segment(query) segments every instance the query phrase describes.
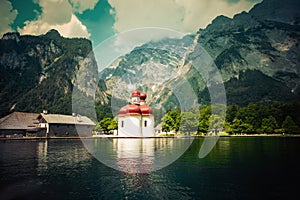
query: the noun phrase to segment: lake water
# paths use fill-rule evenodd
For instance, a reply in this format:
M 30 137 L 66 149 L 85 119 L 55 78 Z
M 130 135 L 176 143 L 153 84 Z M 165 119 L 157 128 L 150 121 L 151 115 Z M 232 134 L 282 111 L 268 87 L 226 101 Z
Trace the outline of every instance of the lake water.
M 181 157 L 171 164 L 161 169 L 147 173 L 127 173 L 109 167 L 103 164 L 91 155 L 80 140 L 51 139 L 47 141 L 43 140 L 14 140 L 0 141 L 0 199 L 73 199 L 200 199 L 289 199 L 299 194 L 300 168 L 300 137 L 229 137 L 219 139 L 212 151 L 204 159 L 199 159 L 198 154 L 204 138 L 195 139 L 192 144 Z M 155 154 L 145 154 L 148 161 L 155 158 Z M 152 139 L 155 147 L 163 139 Z M 119 139 L 119 143 L 126 141 L 131 139 Z M 112 144 L 118 143 L 117 139 L 111 140 Z M 104 139 L 96 139 L 100 144 Z M 112 151 L 107 148 L 107 152 Z M 172 148 L 176 148 L 175 144 Z

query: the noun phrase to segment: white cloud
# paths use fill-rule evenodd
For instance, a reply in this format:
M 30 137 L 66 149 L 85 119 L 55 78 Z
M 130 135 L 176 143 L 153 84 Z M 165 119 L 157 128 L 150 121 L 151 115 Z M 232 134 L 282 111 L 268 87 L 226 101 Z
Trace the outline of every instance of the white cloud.
M 204 28 L 216 17 L 220 15 L 224 15 L 229 17 L 233 17 L 234 15 L 243 11 L 248 11 L 252 8 L 255 3 L 247 0 L 243 0 L 237 1 L 235 3 L 222 0 L 211 0 L 207 1 L 191 0 L 185 1 L 187 0 L 176 0 L 177 4 L 185 8 L 185 13 L 183 23 L 183 29 L 189 32 L 198 30 L 200 28 Z
M 33 21 L 26 21 L 24 28 L 18 28 L 18 32 L 22 34 L 26 34 L 39 35 L 45 33 L 51 29 L 55 29 L 59 31 L 62 36 L 69 37 L 89 37 L 90 35 L 87 30 L 87 29 L 81 22 L 72 12 L 72 8 L 68 1 L 69 0 L 41 0 L 38 2 L 42 9 L 42 12 L 38 19 Z
M 86 1 L 78 0 L 70 0 L 70 1 L 75 12 L 80 13 L 80 15 L 84 11 L 90 9 L 88 10 L 93 10 L 96 5 L 97 4 L 99 0 L 84 0 Z
M 166 38 L 179 38 L 184 36 L 182 33 L 174 31 L 169 29 L 155 28 L 151 28 L 147 27 L 149 28 L 144 28 L 136 29 L 124 32 L 121 33 L 123 34 L 116 35 L 114 42 L 113 41 L 116 53 L 117 52 L 124 53 L 122 54 L 127 53 L 131 51 L 134 47 L 139 46 L 147 42 L 161 40 L 159 39 Z
M 38 35 L 43 34 L 47 32 L 51 29 L 55 29 L 58 30 L 61 35 L 67 37 L 89 37 L 90 35 L 88 32 L 86 27 L 81 23 L 76 16 L 72 14 L 69 22 L 64 24 L 50 24 L 46 23 L 42 20 L 32 21 L 31 22 L 27 21 L 25 26 L 21 29 L 19 28 L 18 30 L 22 35 L 27 34 Z
M 117 58 L 126 54 L 133 50 L 137 46 L 139 46 L 147 42 L 159 40 L 159 39 L 168 37 L 169 38 L 180 38 L 184 36 L 182 33 L 174 31 L 169 29 L 153 28 L 143 28 L 141 29 L 135 29 L 117 34 L 114 36 L 109 38 L 98 45 L 94 48 L 95 57 L 98 63 L 99 71 L 101 71 L 108 66 L 114 62 Z
M 224 0 L 176 0 L 134 0 L 118 1 L 120 0 L 108 0 L 113 9 L 113 13 L 115 14 L 115 20 L 114 29 L 119 32 L 135 28 L 150 27 L 159 27 L 168 28 L 187 33 L 196 31 L 200 28 L 204 28 L 217 16 L 221 14 L 230 17 L 242 11 L 247 11 L 256 3 L 245 0 L 241 0 L 234 3 L 230 3 Z
M 42 16 L 43 21 L 49 24 L 61 24 L 68 23 L 71 19 L 72 12 L 72 8 L 68 1 L 66 0 L 40 0 L 39 3 L 42 9 Z
M 115 20 L 114 29 L 120 32 L 136 28 L 149 27 L 158 27 L 169 28 L 177 30 L 181 30 L 182 21 L 182 17 L 184 14 L 184 9 L 182 6 L 178 6 L 173 0 L 129 0 L 124 1 L 114 0 L 107 0 L 113 8 L 115 13 Z
M 11 2 L 7 1 L 0 1 L 0 36 L 7 32 L 8 32 L 12 31 L 11 26 L 11 25 L 14 21 L 18 13 L 17 10 L 13 9 Z

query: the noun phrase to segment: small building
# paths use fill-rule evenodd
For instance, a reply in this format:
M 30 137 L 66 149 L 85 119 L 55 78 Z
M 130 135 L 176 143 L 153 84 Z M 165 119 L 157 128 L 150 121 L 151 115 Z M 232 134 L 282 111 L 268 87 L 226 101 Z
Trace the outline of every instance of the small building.
M 39 127 L 39 123 L 37 119 L 37 117 L 40 115 L 35 113 L 18 112 L 14 112 L 0 119 L 0 137 L 14 137 L 31 136 L 35 136 L 38 134 L 43 134 L 43 130 Z
M 92 131 L 95 125 L 95 123 L 90 119 L 88 117 L 74 114 L 72 115 L 50 114 L 42 113 L 37 117 L 41 128 L 44 128 L 46 131 L 46 136 L 49 137 L 58 137 L 79 136 L 92 136 Z
M 138 90 L 134 90 L 131 95 L 131 104 L 125 106 L 120 109 L 118 117 L 118 136 L 123 137 L 152 137 L 155 135 L 154 126 L 154 116 L 153 116 L 151 107 L 146 104 L 146 93 L 142 92 L 142 93 Z
M 95 123 L 86 116 L 75 115 L 47 114 L 46 112 L 41 114 L 35 113 L 18 112 L 14 112 L 0 119 L 0 137 L 21 137 L 25 136 L 38 137 L 51 137 L 55 136 L 59 137 L 78 136 L 92 136 L 92 131 L 95 125 Z

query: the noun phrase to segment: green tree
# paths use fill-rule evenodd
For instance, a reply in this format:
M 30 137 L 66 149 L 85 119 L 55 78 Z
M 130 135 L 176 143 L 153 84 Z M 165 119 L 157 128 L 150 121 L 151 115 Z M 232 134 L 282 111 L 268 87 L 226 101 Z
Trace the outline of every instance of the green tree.
M 273 113 L 270 112 L 270 106 L 260 103 L 251 103 L 245 107 L 239 109 L 237 113 L 236 118 L 240 119 L 244 122 L 252 125 L 254 130 L 257 131 L 255 130 L 261 129 L 261 123 L 263 118 L 266 118 L 271 115 L 273 116 Z
M 112 119 L 111 122 L 108 127 L 108 130 L 116 130 L 118 128 L 118 124 L 116 119 Z
M 229 134 L 237 134 L 241 133 L 240 125 L 242 124 L 242 121 L 236 118 L 235 118 L 230 125 L 230 129 L 228 131 Z
M 268 116 L 267 118 L 263 118 L 261 124 L 261 132 L 266 133 L 274 133 L 275 129 L 279 128 L 278 127 L 278 125 L 276 119 L 272 116 Z
M 100 130 L 104 132 L 105 133 L 109 133 L 110 130 L 113 130 L 117 128 L 117 122 L 116 120 L 112 118 L 106 117 L 99 121 L 99 122 L 96 126 L 94 130 L 98 131 Z
M 198 132 L 200 133 L 204 133 L 205 135 L 208 131 L 208 130 L 210 123 L 210 119 L 209 119 L 211 115 L 211 106 L 202 106 L 200 109 L 200 114 L 199 121 Z
M 211 124 L 211 128 L 214 129 L 219 129 L 223 128 L 224 124 L 223 125 L 224 120 L 222 120 L 221 116 L 220 116 L 216 114 L 212 114 L 209 119 L 209 121 Z
M 198 118 L 198 114 L 190 111 L 191 112 L 183 112 L 181 115 L 180 131 L 186 133 L 188 133 L 190 135 L 191 132 L 196 132 L 198 128 L 199 121 Z
M 93 130 L 99 132 L 103 131 L 102 130 L 99 123 L 100 122 L 96 123 L 96 125 Z
M 208 131 L 209 125 L 210 124 L 208 119 L 204 119 L 206 118 L 202 119 L 201 119 L 199 123 L 198 130 L 199 133 L 204 133 L 205 135 Z
M 162 130 L 167 132 L 173 130 L 178 131 L 179 129 L 181 119 L 181 115 L 180 110 L 171 110 L 167 112 L 162 119 Z
M 291 134 L 294 133 L 300 133 L 300 131 L 299 127 L 294 121 L 291 116 L 287 116 L 283 122 L 282 127 L 285 133 Z
M 236 116 L 237 112 L 238 112 L 239 108 L 237 105 L 232 105 L 227 107 L 226 116 L 226 121 L 228 122 L 232 122 Z
M 256 133 L 255 132 L 253 125 L 248 123 L 242 123 L 240 127 L 241 129 L 241 133 L 246 134 Z
M 245 134 L 243 133 L 247 134 L 252 133 L 254 132 L 253 125 L 249 124 L 250 123 L 246 123 L 239 119 L 235 118 L 231 124 L 230 127 L 229 134 Z

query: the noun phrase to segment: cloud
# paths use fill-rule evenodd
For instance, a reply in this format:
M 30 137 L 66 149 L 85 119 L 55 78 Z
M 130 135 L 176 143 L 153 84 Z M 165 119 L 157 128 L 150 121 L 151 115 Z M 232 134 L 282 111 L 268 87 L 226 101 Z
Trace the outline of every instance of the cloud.
M 11 2 L 7 1 L 0 1 L 0 36 L 5 33 L 8 32 L 12 31 L 11 26 L 12 22 L 13 23 L 17 16 L 18 12 L 17 10 L 13 9 Z
M 155 28 L 143 28 L 139 29 L 135 29 L 117 34 L 114 36 L 109 38 L 101 43 L 95 47 L 94 51 L 96 60 L 100 71 L 112 64 L 116 59 L 130 52 L 136 47 L 141 45 L 147 42 L 154 41 L 158 40 L 162 38 L 180 38 L 184 36 L 184 34 L 169 29 Z
M 43 21 L 49 24 L 63 24 L 69 22 L 71 19 L 72 12 L 72 8 L 68 1 L 66 0 L 40 0 L 39 3 L 39 4 L 42 9 L 42 15 Z
M 26 24 L 22 29 L 18 28 L 18 33 L 19 31 L 22 35 L 27 34 L 38 35 L 43 34 L 47 32 L 51 29 L 55 29 L 59 31 L 60 34 L 66 37 L 84 37 L 86 38 L 90 36 L 90 33 L 88 33 L 87 28 L 80 22 L 76 16 L 72 14 L 71 17 L 70 21 L 68 23 L 60 24 L 50 24 L 46 23 L 42 20 L 30 21 L 31 22 L 27 21 L 25 24 Z
M 179 6 L 172 0 L 136 0 L 128 0 L 124 1 L 114 0 L 107 0 L 113 8 L 113 12 L 115 13 L 115 20 L 114 29 L 119 32 L 136 28 L 149 27 L 157 27 L 170 28 L 178 30 L 180 29 L 182 22 L 182 17 L 185 11 L 183 7 Z
M 70 0 L 71 3 L 74 11 L 81 14 L 86 10 L 93 10 L 96 5 L 97 4 L 99 0 L 84 0 L 86 1 L 78 0 Z
M 26 21 L 24 28 L 18 28 L 18 31 L 22 34 L 30 34 L 37 35 L 45 33 L 51 29 L 55 29 L 59 31 L 62 36 L 69 37 L 89 37 L 90 35 L 87 30 L 86 26 L 84 26 L 81 22 L 73 13 L 73 9 L 68 0 L 41 0 L 38 2 L 42 10 L 41 14 L 36 20 L 32 21 Z
M 115 15 L 115 20 L 114 29 L 119 32 L 135 28 L 150 27 L 160 27 L 172 29 L 186 33 L 195 32 L 200 28 L 204 28 L 216 17 L 220 15 L 231 17 L 240 12 L 247 11 L 253 7 L 253 5 L 262 0 L 211 0 L 207 1 L 191 0 L 163 0 L 165 1 L 157 0 L 128 0 L 124 1 L 114 0 L 108 0 L 113 9 L 112 13 Z
M 147 27 L 149 28 L 144 28 L 129 30 L 131 31 L 122 32 L 122 34 L 120 34 L 116 35 L 113 44 L 114 42 L 114 50 L 119 53 L 123 53 L 122 54 L 130 52 L 134 47 L 139 46 L 147 42 L 161 40 L 159 39 L 166 38 L 180 38 L 184 36 L 182 33 L 174 31 L 169 29 L 155 28 L 151 28 Z

